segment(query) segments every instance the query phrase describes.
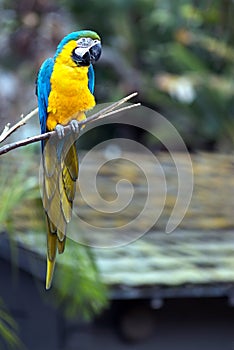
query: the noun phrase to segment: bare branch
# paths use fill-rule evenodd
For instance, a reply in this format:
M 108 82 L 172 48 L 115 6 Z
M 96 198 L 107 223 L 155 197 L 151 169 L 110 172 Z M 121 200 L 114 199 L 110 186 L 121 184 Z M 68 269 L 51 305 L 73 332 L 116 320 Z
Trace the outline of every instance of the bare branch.
M 8 137 L 16 130 L 20 127 L 26 124 L 27 121 L 32 117 L 38 113 L 38 108 L 36 108 L 24 117 L 22 115 L 20 121 L 16 123 L 16 124 L 11 127 L 10 128 L 10 123 L 7 124 L 4 129 L 1 135 L 0 136 L 0 143 L 2 142 Z
M 138 94 L 139 93 L 135 92 L 108 106 L 100 111 L 89 117 L 85 120 L 80 122 L 81 127 L 83 124 L 81 123 L 84 123 L 84 125 L 90 122 L 95 121 L 98 119 L 101 119 L 107 116 L 117 113 L 118 109 L 116 111 L 116 108 L 125 103 Z M 139 102 L 138 104 L 130 105 L 135 107 L 136 105 L 139 106 L 140 104 Z M 128 109 L 130 107 L 128 106 L 122 108 Z M 115 112 L 113 113 L 111 112 L 115 110 Z M 118 111 L 122 111 L 122 109 L 121 110 Z
M 120 108 L 116 108 L 118 107 L 137 95 L 137 93 L 133 93 L 114 103 L 87 118 L 79 122 L 79 126 L 81 127 L 95 121 L 112 115 L 123 111 L 132 108 L 139 107 L 140 103 L 133 104 Z M 53 135 L 56 135 L 56 131 L 52 131 L 42 134 L 38 135 L 6 145 L 0 148 L 0 155 L 7 153 L 12 150 L 29 144 L 47 139 Z M 29 119 L 38 112 L 38 109 L 33 110 L 33 111 L 23 118 L 24 120 L 23 124 L 17 126 L 17 127 L 14 126 L 10 129 L 14 129 L 11 133 L 19 127 L 25 123 L 25 118 Z M 71 132 L 71 126 L 67 124 L 64 128 L 65 133 Z M 19 121 L 16 125 L 20 123 Z

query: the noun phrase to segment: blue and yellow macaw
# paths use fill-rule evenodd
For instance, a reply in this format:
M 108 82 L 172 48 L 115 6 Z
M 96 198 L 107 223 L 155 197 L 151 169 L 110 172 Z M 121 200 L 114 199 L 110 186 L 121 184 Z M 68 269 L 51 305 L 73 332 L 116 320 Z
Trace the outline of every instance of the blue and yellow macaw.
M 92 64 L 98 60 L 101 54 L 101 43 L 99 35 L 93 31 L 85 30 L 71 33 L 63 38 L 59 44 L 56 51 L 55 56 L 44 61 L 38 73 L 36 92 L 38 99 L 40 126 L 41 124 L 41 133 L 54 130 L 57 132 L 55 137 L 42 141 L 43 163 L 43 205 L 45 210 L 47 225 L 47 264 L 46 289 L 50 288 L 54 271 L 56 252 L 63 253 L 65 247 L 66 231 L 67 225 L 71 219 L 72 209 L 72 205 L 75 193 L 75 186 L 78 175 L 78 160 L 75 142 L 79 128 L 78 122 L 86 118 L 84 113 L 95 106 L 94 89 L 94 72 Z M 64 127 L 70 123 L 72 132 L 65 135 Z

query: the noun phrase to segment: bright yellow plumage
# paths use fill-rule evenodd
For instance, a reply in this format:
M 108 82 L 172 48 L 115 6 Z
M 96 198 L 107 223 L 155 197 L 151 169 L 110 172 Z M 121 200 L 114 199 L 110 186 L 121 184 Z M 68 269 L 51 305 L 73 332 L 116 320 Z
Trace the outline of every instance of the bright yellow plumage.
M 95 99 L 88 87 L 88 67 L 78 67 L 71 58 L 71 52 L 76 46 L 76 41 L 71 41 L 65 45 L 60 55 L 56 59 L 53 72 L 50 79 L 51 85 L 51 92 L 49 96 L 47 112 L 48 112 L 47 125 L 47 130 L 53 130 L 57 124 L 67 125 L 72 119 L 81 120 L 85 117 L 83 113 L 79 113 L 90 109 L 95 106 Z

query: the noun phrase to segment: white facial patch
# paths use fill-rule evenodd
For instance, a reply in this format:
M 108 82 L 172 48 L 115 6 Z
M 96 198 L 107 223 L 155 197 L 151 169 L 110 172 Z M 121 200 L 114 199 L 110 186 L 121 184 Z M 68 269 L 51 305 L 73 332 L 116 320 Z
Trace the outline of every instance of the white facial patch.
M 76 55 L 82 57 L 87 51 L 87 47 L 77 47 L 74 51 Z
M 86 48 L 92 45 L 93 41 L 91 38 L 87 37 L 87 38 L 84 37 L 77 40 L 77 46 L 81 48 Z

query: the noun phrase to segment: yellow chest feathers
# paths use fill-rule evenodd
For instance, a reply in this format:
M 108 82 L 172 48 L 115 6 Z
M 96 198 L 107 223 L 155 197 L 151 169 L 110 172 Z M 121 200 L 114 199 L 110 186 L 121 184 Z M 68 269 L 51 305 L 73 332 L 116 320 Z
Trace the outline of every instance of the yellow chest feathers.
M 53 130 L 58 123 L 64 125 L 69 124 L 67 123 L 73 119 L 80 120 L 84 118 L 84 111 L 87 111 L 95 106 L 95 100 L 88 87 L 88 67 L 78 67 L 71 58 L 71 53 L 76 45 L 76 41 L 71 41 L 64 47 L 62 51 L 56 59 L 50 82 L 51 82 L 51 90 L 48 101 L 48 105 L 47 130 Z

